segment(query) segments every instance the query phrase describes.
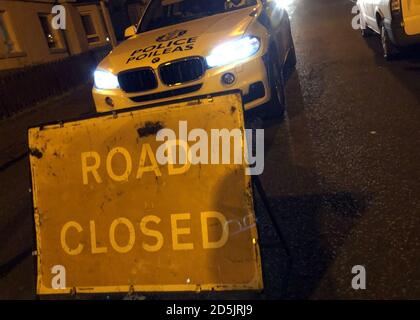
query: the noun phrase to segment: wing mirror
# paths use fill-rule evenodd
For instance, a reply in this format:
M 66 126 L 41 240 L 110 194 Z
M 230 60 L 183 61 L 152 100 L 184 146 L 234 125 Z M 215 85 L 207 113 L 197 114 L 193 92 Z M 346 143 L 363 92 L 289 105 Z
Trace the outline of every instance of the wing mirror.
M 137 31 L 136 26 L 132 25 L 130 26 L 129 27 L 125 29 L 124 36 L 126 38 L 128 38 L 136 34 Z

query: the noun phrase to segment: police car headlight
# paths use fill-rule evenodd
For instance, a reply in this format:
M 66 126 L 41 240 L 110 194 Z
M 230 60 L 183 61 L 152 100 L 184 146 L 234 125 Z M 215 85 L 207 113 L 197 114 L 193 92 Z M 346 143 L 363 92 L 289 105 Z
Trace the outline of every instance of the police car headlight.
M 210 55 L 206 57 L 207 65 L 210 67 L 215 67 L 229 64 L 237 61 L 242 60 L 256 54 L 260 48 L 260 40 L 256 37 L 251 36 L 247 36 L 238 40 L 227 42 L 220 45 L 216 47 L 211 51 Z
M 102 70 L 96 70 L 94 73 L 94 79 L 95 87 L 99 89 L 115 89 L 119 87 L 118 77 L 110 72 Z

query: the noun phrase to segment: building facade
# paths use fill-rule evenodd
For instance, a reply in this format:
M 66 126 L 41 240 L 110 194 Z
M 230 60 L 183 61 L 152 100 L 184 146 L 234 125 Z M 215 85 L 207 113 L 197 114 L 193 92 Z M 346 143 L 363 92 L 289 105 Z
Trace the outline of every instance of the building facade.
M 115 45 L 117 41 L 121 39 L 122 30 L 126 27 L 137 22 L 141 15 L 145 5 L 144 1 L 111 0 L 105 1 L 95 1 L 87 0 L 83 1 L 71 0 L 56 1 L 50 0 L 0 0 L 0 70 L 15 69 L 49 62 L 62 59 L 111 44 Z M 66 30 L 55 30 L 52 26 L 52 20 L 55 15 L 51 12 L 54 5 L 61 5 L 65 7 L 66 25 Z

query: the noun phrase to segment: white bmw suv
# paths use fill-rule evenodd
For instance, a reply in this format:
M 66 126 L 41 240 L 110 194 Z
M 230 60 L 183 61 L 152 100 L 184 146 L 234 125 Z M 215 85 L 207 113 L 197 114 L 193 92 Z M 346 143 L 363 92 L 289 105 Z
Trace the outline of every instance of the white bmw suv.
M 97 111 L 102 112 L 154 104 L 194 96 L 203 96 L 222 91 L 237 89 L 242 91 L 245 110 L 264 105 L 276 115 L 282 115 L 284 106 L 283 69 L 287 66 L 294 67 L 296 60 L 288 13 L 279 5 L 280 1 L 244 0 L 151 0 L 147 7 L 143 16 L 137 27 L 129 27 L 126 31 L 127 40 L 115 48 L 99 65 L 94 74 L 94 82 L 93 95 Z

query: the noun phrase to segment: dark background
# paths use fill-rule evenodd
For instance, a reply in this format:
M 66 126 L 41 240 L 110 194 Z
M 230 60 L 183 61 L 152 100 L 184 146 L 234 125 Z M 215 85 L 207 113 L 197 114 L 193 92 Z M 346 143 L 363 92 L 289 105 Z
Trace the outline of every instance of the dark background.
M 266 291 L 262 294 L 221 295 L 226 297 L 325 299 L 420 299 L 420 195 L 420 80 L 420 56 L 418 48 L 411 48 L 396 61 L 386 62 L 382 59 L 379 36 L 362 39 L 359 31 L 352 29 L 352 3 L 347 0 L 296 0 L 291 2 L 289 9 L 298 60 L 296 70 L 287 77 L 287 113 L 284 121 L 265 122 L 266 146 L 265 170 L 261 180 L 292 254 L 292 264 L 289 270 L 284 249 L 275 247 L 262 247 Z M 0 121 L 1 150 L 0 183 L 0 264 L 4 264 L 19 253 L 31 248 L 33 235 L 31 197 L 29 191 L 29 169 L 26 154 L 26 128 L 33 124 L 72 117 L 93 112 L 93 105 L 90 95 L 91 84 L 87 83 L 66 94 L 9 119 Z M 32 257 L 26 255 L 3 268 L 0 277 L 0 298 L 34 298 L 34 270 Z M 275 233 L 259 201 L 257 211 L 261 238 L 265 242 L 276 241 Z M 364 265 L 367 272 L 367 290 L 356 290 L 351 287 L 353 265 Z M 155 297 L 198 297 L 194 295 L 158 295 Z M 199 297 L 211 298 L 214 294 L 204 294 Z

